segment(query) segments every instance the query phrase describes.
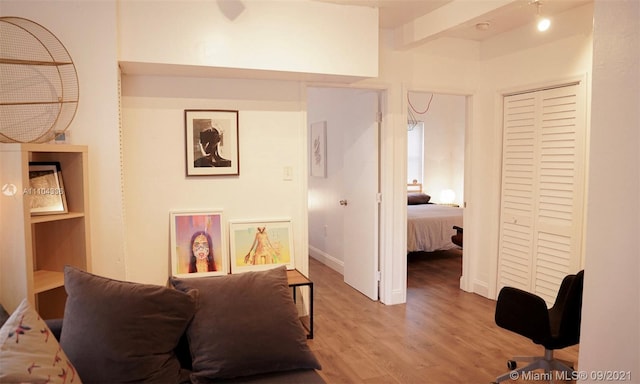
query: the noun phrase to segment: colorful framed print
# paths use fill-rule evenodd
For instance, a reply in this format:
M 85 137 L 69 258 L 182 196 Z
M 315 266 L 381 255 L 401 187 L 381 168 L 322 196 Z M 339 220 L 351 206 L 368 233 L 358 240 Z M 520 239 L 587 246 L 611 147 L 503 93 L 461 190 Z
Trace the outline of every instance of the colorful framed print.
M 214 176 L 239 175 L 239 118 L 237 110 L 185 110 L 186 162 L 186 176 Z
M 171 246 L 171 272 L 174 277 L 195 277 L 227 275 L 229 270 L 228 257 L 226 246 L 223 220 L 221 211 L 211 212 L 170 212 Z
M 63 214 L 68 212 L 66 198 L 63 185 L 60 162 L 29 162 L 29 187 L 23 191 L 24 195 L 30 196 L 30 211 L 32 215 Z
M 230 239 L 231 273 L 240 273 L 248 271 L 255 271 L 264 270 L 284 265 L 289 269 L 295 269 L 293 239 L 291 221 L 287 219 L 281 220 L 247 221 L 236 221 L 230 222 Z

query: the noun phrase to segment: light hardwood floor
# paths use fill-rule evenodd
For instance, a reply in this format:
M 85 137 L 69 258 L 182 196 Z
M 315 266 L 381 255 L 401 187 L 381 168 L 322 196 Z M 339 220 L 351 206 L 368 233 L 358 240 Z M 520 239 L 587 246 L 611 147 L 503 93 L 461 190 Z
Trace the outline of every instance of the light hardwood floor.
M 540 355 L 544 350 L 528 340 L 496 326 L 494 320 L 495 302 L 475 294 L 465 292 L 459 289 L 459 279 L 461 275 L 461 252 L 411 255 L 408 261 L 408 287 L 406 304 L 388 306 L 370 300 L 344 283 L 341 275 L 314 259 L 310 258 L 310 277 L 314 284 L 314 339 L 309 341 L 310 346 L 322 364 L 321 376 L 329 383 L 490 383 L 499 375 L 507 371 L 506 361 L 513 356 Z M 556 351 L 556 357 L 577 363 L 578 346 Z M 507 383 L 541 383 L 521 380 Z

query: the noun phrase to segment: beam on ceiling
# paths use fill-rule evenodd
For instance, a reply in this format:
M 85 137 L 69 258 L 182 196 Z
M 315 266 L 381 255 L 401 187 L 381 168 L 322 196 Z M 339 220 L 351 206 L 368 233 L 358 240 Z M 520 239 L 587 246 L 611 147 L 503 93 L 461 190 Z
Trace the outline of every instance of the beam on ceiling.
M 395 49 L 407 49 L 436 38 L 442 33 L 450 29 L 480 17 L 486 14 L 514 3 L 523 0 L 455 0 L 423 16 L 417 18 L 395 29 L 394 31 Z

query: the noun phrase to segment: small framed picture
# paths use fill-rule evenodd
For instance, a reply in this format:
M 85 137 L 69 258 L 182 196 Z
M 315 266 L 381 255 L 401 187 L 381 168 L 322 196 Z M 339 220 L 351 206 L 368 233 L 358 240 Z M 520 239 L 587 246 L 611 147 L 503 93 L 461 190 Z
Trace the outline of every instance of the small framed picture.
M 314 177 L 321 177 L 323 178 L 327 176 L 327 162 L 326 125 L 325 120 L 320 122 L 312 123 L 310 127 L 310 174 Z
M 185 110 L 186 161 L 186 176 L 214 176 L 239 175 L 239 130 L 238 111 L 234 110 Z
M 29 185 L 23 192 L 24 195 L 29 196 L 31 215 L 63 214 L 68 212 L 60 164 L 59 162 L 29 162 Z
M 236 221 L 230 222 L 230 239 L 231 273 L 240 273 L 248 271 L 255 271 L 264 270 L 284 265 L 289 269 L 295 269 L 294 258 L 293 239 L 291 221 L 287 219 L 282 220 L 244 221 Z
M 170 212 L 171 250 L 171 272 L 174 277 L 193 277 L 227 275 L 229 270 L 228 255 L 226 247 L 222 211 L 214 211 L 210 212 Z

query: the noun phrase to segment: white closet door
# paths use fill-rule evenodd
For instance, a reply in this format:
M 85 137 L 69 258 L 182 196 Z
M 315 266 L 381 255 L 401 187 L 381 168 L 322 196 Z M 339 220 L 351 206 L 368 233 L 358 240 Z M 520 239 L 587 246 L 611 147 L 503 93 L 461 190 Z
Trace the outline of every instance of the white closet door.
M 580 269 L 584 199 L 585 137 L 585 107 L 584 88 L 579 84 L 504 97 L 503 165 L 501 215 L 498 273 L 498 289 L 504 286 L 514 286 L 539 295 L 549 303 L 553 302 L 563 277 Z

